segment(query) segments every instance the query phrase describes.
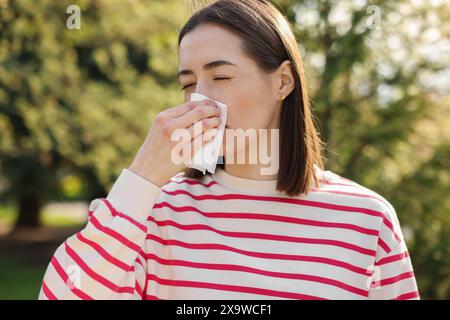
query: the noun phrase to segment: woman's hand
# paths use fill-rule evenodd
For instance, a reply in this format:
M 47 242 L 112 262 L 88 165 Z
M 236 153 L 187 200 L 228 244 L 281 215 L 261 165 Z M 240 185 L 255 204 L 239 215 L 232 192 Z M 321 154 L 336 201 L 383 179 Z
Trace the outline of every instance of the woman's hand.
M 206 130 L 211 129 L 215 130 L 220 124 L 220 110 L 214 101 L 206 100 L 199 101 L 192 101 L 164 110 L 157 115 L 152 126 L 149 131 L 145 140 L 132 163 L 128 169 L 141 176 L 160 187 L 167 183 L 169 179 L 185 167 L 186 163 L 177 164 L 172 158 L 172 150 L 178 142 L 171 140 L 172 132 L 177 129 L 188 129 L 191 139 L 185 149 L 190 150 L 192 157 L 208 140 L 203 139 L 203 134 Z M 195 130 L 196 137 L 194 134 L 194 123 L 201 121 L 202 131 Z M 184 156 L 180 153 L 180 157 Z

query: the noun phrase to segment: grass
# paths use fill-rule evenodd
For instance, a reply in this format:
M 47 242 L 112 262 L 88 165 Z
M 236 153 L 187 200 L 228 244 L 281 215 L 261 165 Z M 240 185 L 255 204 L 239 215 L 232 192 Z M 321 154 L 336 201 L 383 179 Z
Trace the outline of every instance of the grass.
M 34 265 L 28 265 L 15 259 L 0 257 L 0 300 L 8 299 L 21 300 L 36 300 L 38 297 L 41 284 L 47 265 L 38 266 Z
M 0 300 L 8 299 L 11 300 L 36 300 L 38 297 L 44 274 L 50 260 L 43 263 L 42 261 L 33 261 L 33 263 L 22 261 L 16 250 L 29 250 L 26 248 L 22 249 L 14 249 L 14 253 L 7 250 L 0 250 Z M 40 217 L 42 226 L 60 227 L 62 228 L 80 225 L 81 221 L 79 216 L 69 214 L 68 210 L 54 209 L 50 210 L 45 207 Z M 0 208 L 0 226 L 7 226 L 6 230 L 10 229 L 16 220 L 17 214 L 14 206 L 10 205 L 2 205 Z
M 10 224 L 14 222 L 16 217 L 16 215 L 15 210 L 13 206 L 0 206 L 0 221 L 6 224 Z
M 41 213 L 40 220 L 43 226 L 62 226 L 60 227 L 68 226 L 79 225 L 82 221 L 71 216 L 64 212 L 51 212 L 47 210 L 42 210 L 44 211 Z M 0 223 L 9 225 L 13 224 L 16 219 L 17 214 L 13 206 L 0 206 Z

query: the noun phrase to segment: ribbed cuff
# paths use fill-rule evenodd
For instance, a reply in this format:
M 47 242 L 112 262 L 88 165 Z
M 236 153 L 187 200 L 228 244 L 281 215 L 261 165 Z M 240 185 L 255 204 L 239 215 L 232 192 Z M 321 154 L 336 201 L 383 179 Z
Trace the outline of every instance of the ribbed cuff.
M 115 209 L 131 217 L 144 224 L 146 221 L 161 190 L 161 188 L 130 170 L 124 168 L 122 172 L 114 184 L 107 197 Z

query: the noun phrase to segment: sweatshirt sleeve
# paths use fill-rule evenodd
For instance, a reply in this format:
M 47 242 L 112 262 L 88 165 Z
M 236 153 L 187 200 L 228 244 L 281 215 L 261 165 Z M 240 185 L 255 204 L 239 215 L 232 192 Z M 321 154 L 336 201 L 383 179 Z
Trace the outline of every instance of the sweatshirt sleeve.
M 380 228 L 376 253 L 375 262 L 372 272 L 371 279 L 369 286 L 369 300 L 419 300 L 420 297 L 411 260 L 409 254 L 395 209 L 388 203 L 388 212 L 384 218 Z
M 146 258 L 146 250 L 147 218 L 151 211 L 154 203 L 161 190 L 158 186 L 127 169 L 123 169 L 106 198 L 99 198 L 92 201 L 89 208 L 89 218 L 85 227 L 80 231 L 66 239 L 56 250 L 46 270 L 38 299 L 141 299 L 145 296 L 147 267 Z

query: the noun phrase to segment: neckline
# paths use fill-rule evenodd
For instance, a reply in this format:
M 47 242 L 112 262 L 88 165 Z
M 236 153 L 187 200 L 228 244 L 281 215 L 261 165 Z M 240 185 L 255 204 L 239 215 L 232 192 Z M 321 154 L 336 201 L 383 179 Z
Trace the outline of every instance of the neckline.
M 277 179 L 261 180 L 251 179 L 235 176 L 228 173 L 222 168 L 216 167 L 215 173 L 211 174 L 213 179 L 221 185 L 230 190 L 237 192 L 252 194 L 265 195 L 282 195 L 282 193 L 277 190 L 276 191 Z M 323 171 L 316 165 L 314 165 L 315 173 L 320 180 L 323 176 Z M 311 187 L 314 187 L 314 181 L 311 181 Z

